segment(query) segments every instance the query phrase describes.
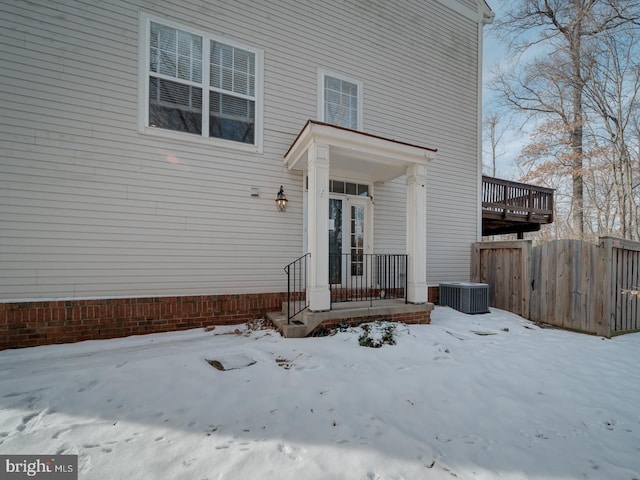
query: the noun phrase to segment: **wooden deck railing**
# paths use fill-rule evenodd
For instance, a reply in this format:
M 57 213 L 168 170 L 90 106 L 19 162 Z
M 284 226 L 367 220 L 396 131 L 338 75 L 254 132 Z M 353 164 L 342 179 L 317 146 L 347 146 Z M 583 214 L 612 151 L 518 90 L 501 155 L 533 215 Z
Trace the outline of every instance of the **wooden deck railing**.
M 537 223 L 553 223 L 553 189 L 484 176 L 483 176 L 482 202 L 483 218 L 509 219 Z

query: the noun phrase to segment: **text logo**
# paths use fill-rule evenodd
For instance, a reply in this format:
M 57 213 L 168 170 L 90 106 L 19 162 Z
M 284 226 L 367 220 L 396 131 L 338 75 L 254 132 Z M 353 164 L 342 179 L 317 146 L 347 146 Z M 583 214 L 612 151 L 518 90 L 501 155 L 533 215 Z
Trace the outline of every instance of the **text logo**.
M 36 479 L 57 480 L 78 480 L 77 470 L 78 460 L 78 455 L 0 455 L 0 480 Z

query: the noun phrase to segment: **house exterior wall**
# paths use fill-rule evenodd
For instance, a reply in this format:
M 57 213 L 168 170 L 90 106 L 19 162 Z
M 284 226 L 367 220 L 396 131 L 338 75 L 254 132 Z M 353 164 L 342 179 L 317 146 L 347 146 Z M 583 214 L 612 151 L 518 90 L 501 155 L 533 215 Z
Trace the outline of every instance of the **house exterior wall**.
M 316 1 L 193 0 L 185 1 L 105 0 L 99 2 L 0 0 L 0 35 L 2 46 L 0 87 L 0 301 L 24 300 L 268 293 L 286 290 L 282 267 L 303 253 L 303 177 L 284 168 L 282 157 L 307 119 L 317 117 L 317 75 L 320 67 L 364 82 L 363 131 L 438 149 L 438 158 L 429 165 L 427 188 L 428 237 L 426 266 L 428 282 L 469 279 L 470 244 L 477 239 L 478 223 L 478 21 L 464 15 L 476 3 L 466 0 L 451 9 L 438 1 L 364 2 L 353 0 Z M 260 49 L 264 52 L 264 145 L 261 153 L 214 147 L 205 142 L 146 135 L 139 132 L 139 21 L 141 12 Z M 374 243 L 375 252 L 405 252 L 405 177 L 375 186 Z M 276 212 L 274 198 L 281 184 L 290 200 L 286 213 Z M 250 197 L 250 187 L 259 187 L 260 197 Z

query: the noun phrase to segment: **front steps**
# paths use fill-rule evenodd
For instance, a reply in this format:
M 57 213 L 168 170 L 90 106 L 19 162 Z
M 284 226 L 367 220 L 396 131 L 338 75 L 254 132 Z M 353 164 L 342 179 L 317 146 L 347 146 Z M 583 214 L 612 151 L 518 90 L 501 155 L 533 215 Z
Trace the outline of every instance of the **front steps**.
M 283 312 L 267 312 L 267 317 L 276 327 L 285 338 L 304 338 L 320 326 L 330 328 L 341 324 L 356 325 L 367 322 L 379 320 L 385 320 L 413 324 L 430 324 L 430 314 L 434 307 L 432 303 L 418 304 L 406 304 L 400 300 L 382 300 L 371 303 L 367 301 L 335 303 L 331 311 L 315 312 L 305 310 L 292 319 L 287 324 L 287 304 L 283 302 Z

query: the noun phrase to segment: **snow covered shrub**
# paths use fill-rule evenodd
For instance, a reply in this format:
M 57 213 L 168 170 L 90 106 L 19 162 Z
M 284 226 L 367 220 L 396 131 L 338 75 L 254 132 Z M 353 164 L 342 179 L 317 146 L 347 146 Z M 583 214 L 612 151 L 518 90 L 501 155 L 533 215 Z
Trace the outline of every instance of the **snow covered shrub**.
M 373 324 L 365 324 L 361 325 L 362 332 L 358 340 L 360 346 L 375 348 L 379 348 L 385 345 L 395 345 L 396 343 L 395 339 L 396 325 L 394 324 L 379 321 Z

